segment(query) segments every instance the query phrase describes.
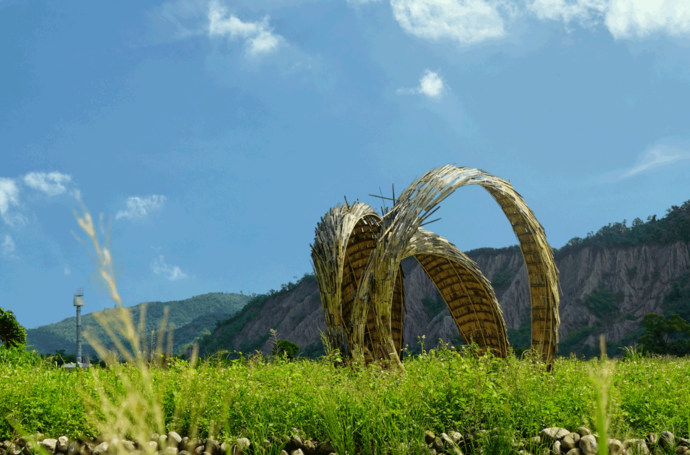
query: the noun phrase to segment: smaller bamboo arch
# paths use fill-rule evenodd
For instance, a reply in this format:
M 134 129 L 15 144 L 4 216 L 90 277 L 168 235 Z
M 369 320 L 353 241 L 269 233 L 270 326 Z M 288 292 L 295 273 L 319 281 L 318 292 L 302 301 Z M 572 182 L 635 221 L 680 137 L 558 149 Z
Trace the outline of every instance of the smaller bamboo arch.
M 477 265 L 454 245 L 441 236 L 420 228 L 411 240 L 406 254 L 415 257 L 442 296 L 465 344 L 476 342 L 482 350 L 490 350 L 499 357 L 504 357 L 508 354 L 509 346 L 506 326 L 500 306 L 490 282 L 482 273 Z

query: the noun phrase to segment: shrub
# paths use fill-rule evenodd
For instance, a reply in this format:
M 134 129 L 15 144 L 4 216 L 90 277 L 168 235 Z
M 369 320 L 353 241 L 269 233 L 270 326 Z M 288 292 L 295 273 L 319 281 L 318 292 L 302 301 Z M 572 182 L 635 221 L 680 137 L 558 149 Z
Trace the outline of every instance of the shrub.
M 6 310 L 0 307 L 0 341 L 7 347 L 19 347 L 26 344 L 26 330 L 17 321 L 12 311 Z
M 293 360 L 299 350 L 299 346 L 291 341 L 285 340 L 279 340 L 274 343 L 272 354 L 275 356 L 282 357 L 283 353 L 287 354 L 288 359 Z

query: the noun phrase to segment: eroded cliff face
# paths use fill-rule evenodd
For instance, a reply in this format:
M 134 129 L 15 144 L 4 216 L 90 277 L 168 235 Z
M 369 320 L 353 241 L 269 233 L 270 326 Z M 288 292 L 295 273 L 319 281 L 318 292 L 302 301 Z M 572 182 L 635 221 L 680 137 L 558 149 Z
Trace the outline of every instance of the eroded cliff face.
M 597 327 L 596 333 L 590 333 L 584 341 L 592 346 L 600 333 L 605 334 L 608 340 L 617 341 L 640 328 L 642 315 L 652 312 L 661 313 L 663 298 L 671 291 L 674 280 L 690 271 L 690 246 L 683 241 L 667 245 L 641 245 L 630 247 L 600 248 L 584 248 L 574 254 L 556 257 L 562 292 L 560 310 L 561 321 L 560 338 L 564 341 L 568 335 L 586 327 Z M 259 316 L 245 325 L 234 340 L 234 350 L 262 341 L 260 351 L 270 353 L 269 329 L 276 328 L 280 338 L 295 342 L 303 348 L 321 343 L 319 330 L 325 332 L 326 328 L 317 285 L 314 280 L 304 280 L 293 291 L 267 299 Z M 406 294 L 405 301 L 404 343 L 411 346 L 417 344 L 417 337 L 425 335 L 427 347 L 435 345 L 440 338 L 448 342 L 459 334 L 447 308 L 430 314 L 424 298 L 436 299 L 437 291 L 415 259 L 408 259 L 403 264 Z M 508 328 L 516 330 L 529 325 L 530 311 L 527 274 L 519 249 L 469 255 L 494 285 Z M 604 291 L 615 298 L 615 306 L 600 308 L 593 306 L 587 297 Z
M 561 318 L 560 339 L 564 340 L 573 330 L 600 325 L 602 330 L 590 336 L 586 343 L 593 344 L 596 337 L 602 332 L 608 340 L 618 341 L 639 328 L 641 318 L 649 312 L 662 313 L 663 298 L 671 291 L 674 282 L 679 276 L 690 272 L 690 247 L 682 241 L 667 245 L 641 245 L 629 247 L 599 248 L 585 248 L 572 255 L 556 256 L 556 263 L 559 270 L 562 295 L 559 309 Z M 492 283 L 497 272 L 503 271 L 513 276 L 510 283 L 496 290 L 508 328 L 517 329 L 529 321 L 529 297 L 527 285 L 527 274 L 520 252 L 511 254 L 481 255 L 472 257 Z M 615 309 L 599 311 L 588 307 L 586 298 L 604 289 L 615 296 Z

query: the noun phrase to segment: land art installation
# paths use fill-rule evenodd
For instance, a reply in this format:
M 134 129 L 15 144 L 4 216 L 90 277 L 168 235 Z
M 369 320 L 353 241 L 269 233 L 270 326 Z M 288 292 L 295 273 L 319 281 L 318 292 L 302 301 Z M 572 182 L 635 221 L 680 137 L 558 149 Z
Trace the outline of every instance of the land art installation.
M 558 271 L 543 229 L 523 199 L 508 182 L 480 170 L 448 165 L 428 172 L 411 184 L 397 199 L 392 195 L 393 206 L 380 216 L 368 205 L 360 202 L 340 204 L 330 209 L 318 223 L 312 253 L 315 275 L 318 283 L 331 346 L 337 348 L 350 359 L 366 361 L 383 360 L 400 367 L 405 310 L 402 259 L 412 256 L 419 262 L 440 293 L 448 307 L 464 343 L 474 342 L 484 351 L 490 350 L 494 355 L 502 357 L 508 355 L 509 344 L 502 312 L 491 284 L 473 261 L 447 240 L 421 227 L 438 208 L 440 203 L 461 186 L 480 185 L 496 200 L 507 217 L 518 239 L 529 277 L 531 308 L 531 348 L 541 353 L 542 359 L 550 365 L 557 351 L 559 324 L 559 292 Z

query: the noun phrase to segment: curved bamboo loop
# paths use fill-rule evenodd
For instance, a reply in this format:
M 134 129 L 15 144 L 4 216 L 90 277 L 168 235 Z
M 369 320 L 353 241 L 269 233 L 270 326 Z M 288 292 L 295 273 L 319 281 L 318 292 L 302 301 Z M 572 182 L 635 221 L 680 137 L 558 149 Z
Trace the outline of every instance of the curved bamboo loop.
M 508 354 L 509 345 L 506 326 L 500 306 L 490 282 L 481 272 L 477 265 L 454 245 L 441 236 L 420 228 L 410 241 L 405 257 L 414 256 L 420 264 L 436 287 L 446 303 L 465 345 L 476 342 L 482 351 L 491 350 L 495 356 L 504 357 Z
M 350 352 L 362 352 L 366 362 L 381 359 L 401 367 L 403 289 L 401 262 L 405 257 L 415 256 L 441 293 L 465 342 L 473 341 L 501 356 L 506 356 L 509 346 L 503 317 L 492 287 L 473 262 L 448 241 L 421 228 L 423 222 L 441 202 L 462 185 L 482 185 L 499 204 L 509 220 L 518 239 L 529 275 L 532 316 L 532 348 L 541 352 L 542 358 L 550 365 L 557 350 L 559 319 L 558 271 L 543 229 L 523 199 L 508 182 L 477 169 L 451 166 L 445 166 L 430 171 L 412 183 L 401 195 L 392 209 L 381 218 L 366 204 L 338 206 L 330 210 L 317 226 L 312 255 L 332 344 Z M 350 268 L 345 281 L 343 277 L 346 259 Z
M 375 243 L 379 228 L 379 217 L 369 205 L 357 202 L 353 204 L 338 205 L 327 212 L 317 225 L 315 232 L 315 240 L 312 246 L 312 258 L 315 275 L 319 286 L 321 300 L 327 325 L 330 345 L 338 348 L 344 353 L 353 351 L 346 341 L 352 328 L 349 308 L 343 308 L 343 290 L 353 292 L 350 285 L 353 277 L 356 283 L 358 280 L 352 271 L 352 263 L 368 259 L 367 245 Z M 362 250 L 361 257 L 346 257 L 348 242 L 360 239 L 355 250 Z M 350 272 L 346 277 L 346 287 L 343 289 L 343 278 L 346 259 Z M 361 319 L 355 318 L 354 323 L 362 324 Z

